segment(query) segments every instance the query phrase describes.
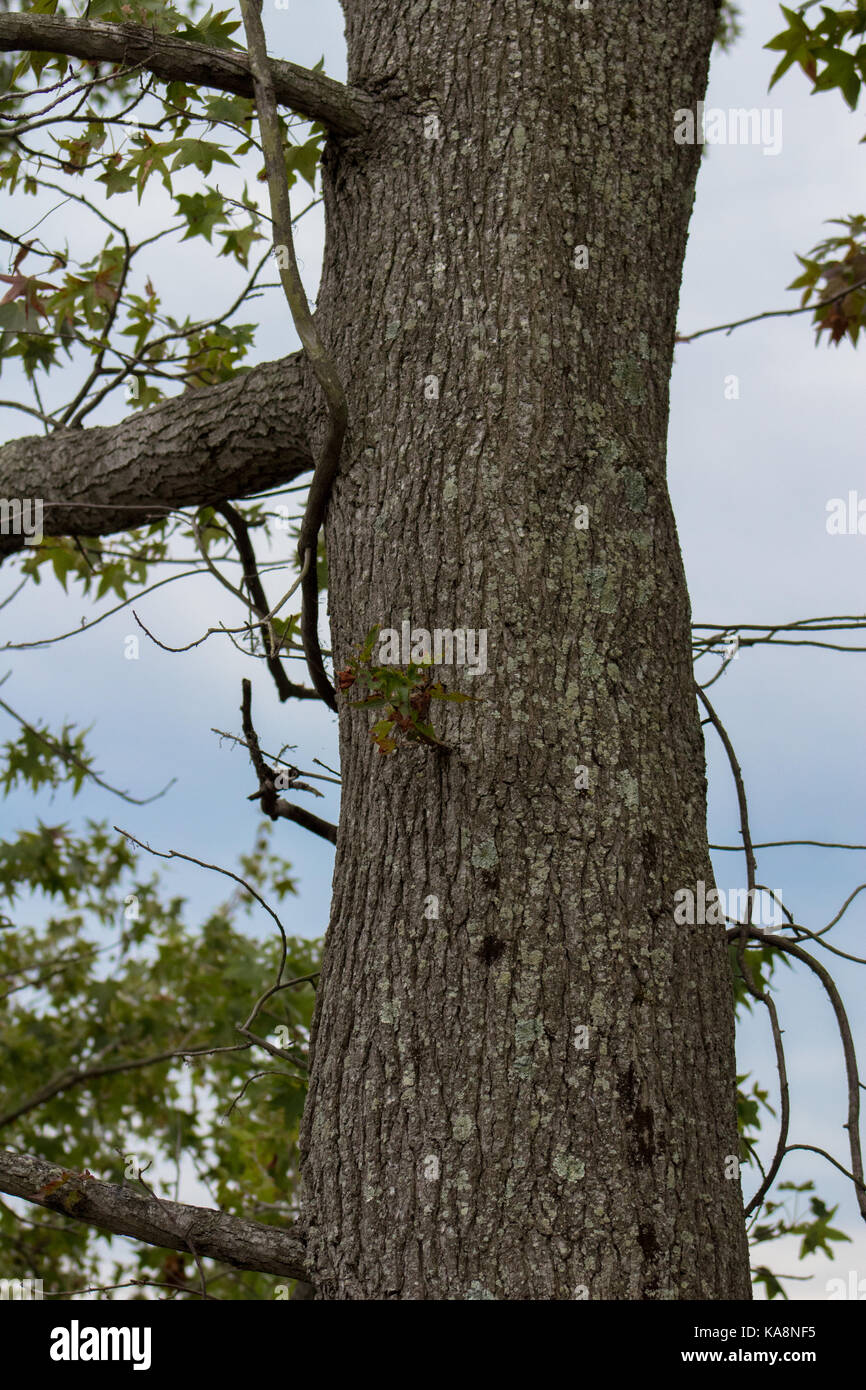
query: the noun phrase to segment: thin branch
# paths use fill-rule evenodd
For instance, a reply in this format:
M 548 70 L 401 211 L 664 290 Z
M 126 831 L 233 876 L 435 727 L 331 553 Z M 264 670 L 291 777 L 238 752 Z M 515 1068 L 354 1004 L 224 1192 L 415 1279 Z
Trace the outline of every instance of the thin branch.
M 751 1212 L 759 1209 L 778 1172 L 785 1155 L 790 1117 L 790 1101 L 786 1062 L 778 1016 L 774 1001 L 767 990 L 761 990 L 759 994 L 760 999 L 767 1009 L 770 1018 L 780 1087 L 781 1109 L 779 1132 L 775 1154 L 769 1168 L 763 1177 L 762 1183 L 744 1211 L 744 1215 L 747 1219 Z
M 748 932 L 750 939 L 768 944 L 802 961 L 820 980 L 828 996 L 836 1018 L 844 1053 L 848 1086 L 848 1117 L 845 1127 L 848 1131 L 852 1173 L 857 1189 L 858 1203 L 862 1217 L 866 1220 L 866 1188 L 863 1181 L 863 1164 L 859 1130 L 860 1084 L 856 1054 L 851 1030 L 845 1009 L 833 977 L 827 969 L 798 944 L 783 937 L 752 926 Z M 740 928 L 733 928 L 729 934 L 730 939 Z
M 862 279 L 829 298 L 814 304 L 808 304 L 786 309 L 766 311 L 733 322 L 702 329 L 688 335 L 676 335 L 676 342 L 689 343 L 709 334 L 724 332 L 728 335 L 737 328 L 763 320 L 782 317 L 789 317 L 808 312 L 815 313 L 826 307 L 830 307 L 854 292 L 866 287 L 866 279 Z
M 288 1073 L 271 1069 L 266 1069 L 253 1074 L 247 1078 L 237 1095 L 233 1099 L 230 1105 L 224 1114 L 225 1120 L 229 1118 L 251 1084 L 265 1076 L 275 1076 L 285 1079 Z
M 305 699 L 310 692 L 289 680 L 278 654 L 278 645 L 271 620 L 273 616 L 265 594 L 247 524 L 241 513 L 227 502 L 218 505 L 216 509 L 224 518 L 232 533 L 243 568 L 242 577 L 248 591 L 251 607 L 260 621 L 260 632 L 266 656 L 266 664 L 275 683 L 281 702 L 298 694 Z
M 247 881 L 228 869 L 201 860 L 176 850 L 159 851 L 119 827 L 112 827 L 132 842 L 152 855 L 166 859 L 178 858 L 185 861 L 221 874 L 231 879 L 246 890 L 264 909 L 276 924 L 281 938 L 281 952 L 280 965 L 277 978 L 281 979 L 288 953 L 288 943 L 285 929 L 279 917 L 266 901 Z
M 150 804 L 163 797 L 178 778 L 172 778 L 161 791 L 147 798 L 136 798 L 121 790 L 110 785 L 91 770 L 89 766 L 69 750 L 64 748 L 48 735 L 38 730 L 0 698 L 0 707 L 16 720 L 21 726 L 53 752 L 59 758 L 68 765 L 76 768 L 97 785 L 131 804 L 142 806 Z
M 787 1152 L 798 1150 L 813 1152 L 823 1157 L 855 1185 L 859 1192 L 866 1191 L 863 1182 L 841 1164 L 824 1149 L 813 1145 L 797 1143 L 788 1146 Z
M 19 402 L 3 399 L 0 402 L 0 408 L 20 411 L 36 418 L 42 423 L 54 424 L 54 420 L 53 416 L 47 415 L 40 410 L 32 406 Z
M 184 1293 L 211 1301 L 224 1301 L 209 1293 L 199 1291 L 188 1285 L 181 1286 L 145 1278 L 133 1278 L 117 1284 L 90 1286 L 43 1293 L 43 1298 L 72 1298 L 90 1293 L 105 1293 L 127 1288 L 150 1287 L 169 1289 L 176 1295 Z
M 299 1058 L 295 1057 L 291 1053 L 272 1044 L 267 1040 L 251 1032 L 249 1028 L 243 1025 L 237 1025 L 237 1031 L 247 1038 L 251 1044 L 261 1048 L 281 1061 L 288 1062 L 304 1071 L 308 1070 L 307 1064 Z
M 242 682 L 242 726 L 244 737 L 259 784 L 259 791 L 253 795 L 260 800 L 261 811 L 272 820 L 284 817 L 336 845 L 337 827 L 302 808 L 289 803 L 277 796 L 276 774 L 265 761 L 252 720 L 251 709 L 251 684 L 245 678 Z
M 63 114 L 48 118 L 48 113 L 64 102 L 89 91 L 95 87 L 129 77 L 142 67 L 140 63 L 129 68 L 123 69 L 82 82 L 57 96 L 54 101 L 28 117 L 26 124 L 3 130 L 2 134 L 5 139 L 19 136 L 46 125 L 55 125 L 62 121 L 66 122 L 77 118 L 70 114 Z M 67 86 L 70 81 L 77 81 L 78 75 L 71 73 L 55 86 L 54 90 Z M 23 99 L 29 99 L 35 93 L 28 91 L 20 94 Z M 93 116 L 89 114 L 77 119 L 93 121 Z M 118 118 L 108 118 L 113 125 Z
M 862 845 L 820 841 L 811 839 L 793 839 L 770 842 L 757 842 L 753 843 L 752 849 L 761 849 L 777 847 L 800 846 L 809 846 L 839 849 L 853 851 L 866 851 L 866 845 Z M 731 845 L 710 844 L 709 849 L 727 852 L 742 852 L 743 846 Z
M 866 883 L 861 883 L 849 896 L 845 901 L 837 914 L 828 924 L 814 935 L 821 937 L 837 924 L 849 907 L 862 890 L 866 889 Z
M 16 1108 L 0 1115 L 0 1128 L 4 1127 L 25 1114 L 29 1113 L 57 1095 L 91 1080 L 110 1075 L 147 1068 L 173 1059 L 243 1050 L 248 1047 L 249 1043 L 215 1047 L 191 1049 L 187 1048 L 172 1049 L 142 1058 L 124 1060 L 116 1063 L 94 1066 L 65 1072 L 54 1078 L 38 1091 L 30 1096 Z
M 745 852 L 750 908 L 754 901 L 756 872 L 756 863 L 749 825 L 748 806 L 742 772 L 730 739 L 719 718 L 704 691 L 697 685 L 696 690 L 724 746 L 734 778 L 738 802 L 743 840 L 741 848 Z
M 823 939 L 820 933 L 816 933 L 792 921 L 788 925 L 798 933 L 797 940 L 813 940 L 824 949 L 840 958 L 844 959 L 856 964 L 866 965 L 866 957 L 859 957 L 843 951 Z
M 313 779 L 340 785 L 339 779 L 318 774 L 302 771 L 281 757 L 263 752 L 263 757 L 267 758 L 271 764 L 287 769 L 286 780 L 286 789 L 301 790 L 320 797 L 325 795 L 317 789 L 298 781 L 299 777 L 309 777 Z M 222 730 L 212 727 L 211 730 L 221 739 L 227 739 L 245 748 L 249 748 L 246 739 Z M 250 795 L 248 799 L 253 800 L 257 799 L 261 793 L 257 792 Z
M 115 605 L 99 616 L 86 622 L 82 620 L 80 626 L 51 637 L 22 643 L 6 642 L 0 650 L 24 650 L 37 649 L 67 640 L 91 629 L 141 598 L 170 583 L 204 573 L 204 568 L 197 568 L 170 575 L 140 590 L 135 594 Z M 152 564 L 163 564 L 162 560 L 153 560 Z

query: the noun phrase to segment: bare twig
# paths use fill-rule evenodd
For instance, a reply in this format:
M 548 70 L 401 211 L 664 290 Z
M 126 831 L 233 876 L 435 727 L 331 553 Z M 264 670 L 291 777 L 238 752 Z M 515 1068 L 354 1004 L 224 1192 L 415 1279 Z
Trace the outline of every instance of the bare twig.
M 300 807 L 294 806 L 277 796 L 276 775 L 273 769 L 268 766 L 261 751 L 257 734 L 252 721 L 251 706 L 251 684 L 245 678 L 242 683 L 242 704 L 241 709 L 243 734 L 259 784 L 259 791 L 253 795 L 260 800 L 262 812 L 273 820 L 283 817 L 297 824 L 336 845 L 337 827 Z
M 724 332 L 728 335 L 737 328 L 763 320 L 782 317 L 789 317 L 808 312 L 814 313 L 824 308 L 829 307 L 866 286 L 866 278 L 847 287 L 842 291 L 827 299 L 814 304 L 809 304 L 781 310 L 765 311 L 737 321 L 699 330 L 688 335 L 676 334 L 676 342 L 689 343 L 709 334 Z
M 65 748 L 48 735 L 35 728 L 4 701 L 0 699 L 0 707 L 16 720 L 22 727 L 46 746 L 59 758 L 68 765 L 76 768 L 91 781 L 130 804 L 142 806 L 150 804 L 164 796 L 177 779 L 173 777 L 159 792 L 148 798 L 136 798 L 121 790 L 110 785 L 91 770 L 89 766 L 68 749 Z
M 302 585 L 302 609 L 301 632 L 312 682 L 326 704 L 336 713 L 337 706 L 334 691 L 324 669 L 318 634 L 317 539 L 339 462 L 347 421 L 347 407 L 342 383 L 335 364 L 325 348 L 309 308 L 296 260 L 282 140 L 272 71 L 261 18 L 261 0 L 240 0 L 263 147 L 275 241 L 286 254 L 280 258 L 279 272 L 292 318 L 314 375 L 326 400 L 329 417 L 328 435 L 311 482 L 298 545 L 299 560 L 308 566 Z

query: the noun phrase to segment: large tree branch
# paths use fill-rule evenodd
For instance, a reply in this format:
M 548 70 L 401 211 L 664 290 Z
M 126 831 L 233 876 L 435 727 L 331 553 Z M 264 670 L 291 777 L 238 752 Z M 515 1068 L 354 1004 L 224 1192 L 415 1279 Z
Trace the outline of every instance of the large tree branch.
M 254 94 L 248 56 L 244 51 L 220 49 L 155 32 L 144 26 L 71 19 L 60 16 L 27 13 L 0 15 L 0 50 L 52 52 L 82 59 L 111 62 L 128 66 L 140 65 L 164 81 L 178 80 L 250 97 Z M 334 134 L 353 136 L 362 133 L 368 124 L 372 102 L 363 92 L 346 86 L 323 75 L 284 61 L 270 60 L 277 101 L 302 115 L 321 122 Z
M 306 1278 L 304 1243 L 296 1231 L 262 1224 L 215 1210 L 156 1198 L 131 1187 L 107 1183 L 84 1174 L 63 1169 L 37 1158 L 0 1150 L 0 1190 L 102 1230 L 164 1248 L 193 1252 L 202 1258 L 211 1258 L 238 1268 L 302 1280 Z
M 314 467 L 306 436 L 307 411 L 302 354 L 295 354 L 280 361 L 264 364 L 223 384 L 191 392 L 131 416 L 115 426 L 60 430 L 46 436 L 21 438 L 0 447 L 0 498 L 44 500 L 44 535 L 106 535 L 140 526 L 175 508 L 220 502 L 286 483 Z M 25 536 L 0 533 L 0 559 L 24 548 Z

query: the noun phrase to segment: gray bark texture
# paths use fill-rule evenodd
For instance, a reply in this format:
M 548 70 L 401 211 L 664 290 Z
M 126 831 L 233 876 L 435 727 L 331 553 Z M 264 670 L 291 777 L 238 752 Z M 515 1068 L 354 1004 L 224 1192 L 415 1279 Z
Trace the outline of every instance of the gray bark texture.
M 487 629 L 489 673 L 442 669 L 447 686 L 480 696 L 482 703 L 432 706 L 450 754 L 415 745 L 383 758 L 369 740 L 369 712 L 345 707 L 341 719 L 343 794 L 332 910 L 314 1028 L 311 1087 L 302 1136 L 308 1259 L 319 1298 L 357 1300 L 747 1299 L 751 1294 L 739 1179 L 725 1176 L 737 1154 L 732 994 L 721 927 L 674 925 L 674 891 L 713 880 L 706 842 L 704 754 L 691 670 L 688 596 L 665 478 L 668 396 L 678 292 L 700 151 L 674 144 L 674 112 L 702 98 L 717 11 L 711 0 L 526 5 L 525 0 L 441 0 L 436 4 L 346 0 L 350 86 L 377 101 L 365 135 L 331 141 L 326 156 L 327 247 L 318 319 L 347 386 L 351 423 L 327 525 L 333 643 L 339 668 L 373 625 Z M 589 530 L 574 526 L 581 504 L 589 507 Z
M 665 477 L 668 396 L 678 292 L 700 150 L 674 144 L 674 112 L 702 98 L 716 17 L 714 0 L 526 4 L 524 0 L 346 0 L 349 88 L 285 72 L 284 100 L 334 106 L 324 172 L 328 240 L 317 319 L 347 388 L 350 424 L 326 525 L 335 667 L 344 666 L 371 626 L 486 630 L 488 673 L 440 669 L 447 686 L 480 697 L 474 704 L 433 706 L 434 724 L 451 751 L 410 744 L 383 758 L 369 740 L 370 714 L 341 697 L 342 805 L 332 906 L 314 1024 L 310 1093 L 303 1126 L 304 1225 L 261 1269 L 293 1270 L 328 1300 L 749 1299 L 748 1255 L 738 1179 L 732 996 L 723 927 L 674 924 L 675 891 L 713 881 L 706 840 L 704 752 L 692 677 L 688 597 Z M 44 497 L 46 533 L 106 534 L 174 507 L 243 496 L 307 471 L 320 448 L 324 419 L 307 408 L 312 378 L 292 357 L 210 390 L 188 394 L 120 425 L 19 441 L 0 450 L 0 497 Z M 86 26 L 52 34 L 61 50 L 142 62 L 158 74 L 195 46 Z M 165 1244 L 182 1216 L 127 1203 L 75 1179 L 94 1223 Z M 196 55 L 206 82 L 248 91 L 246 57 Z M 0 29 L 0 48 L 30 43 L 37 15 Z M 235 1262 L 269 1258 L 245 1224 Z M 24 1166 L 5 1189 L 27 1195 L 35 1172 Z M 0 559 L 22 543 L 3 536 Z
M 0 447 L 0 498 L 43 500 L 45 534 L 95 537 L 141 526 L 173 509 L 237 498 L 289 481 L 313 467 L 306 436 L 305 364 L 296 353 L 280 361 L 264 364 L 219 386 L 189 392 L 129 417 L 116 426 L 58 430 L 46 436 L 28 436 Z M 10 530 L 0 534 L 0 560 L 27 547 L 24 537 Z

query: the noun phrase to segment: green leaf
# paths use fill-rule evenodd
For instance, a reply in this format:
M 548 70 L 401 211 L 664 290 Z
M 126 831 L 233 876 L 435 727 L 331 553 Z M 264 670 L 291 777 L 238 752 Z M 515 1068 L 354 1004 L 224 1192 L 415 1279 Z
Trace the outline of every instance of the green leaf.
M 204 175 L 209 175 L 215 163 L 233 166 L 235 161 L 222 147 L 210 141 L 188 138 L 184 138 L 173 141 L 163 148 L 167 151 L 172 150 L 177 151 L 171 165 L 171 172 L 193 165 Z
M 231 37 L 241 26 L 240 22 L 229 18 L 232 12 L 228 9 L 214 13 L 212 6 L 203 17 L 194 24 L 190 20 L 185 20 L 183 26 L 177 30 L 177 37 L 183 39 L 207 44 L 215 48 L 236 49 L 243 47 Z
M 760 1266 L 753 1271 L 753 1284 L 765 1286 L 768 1301 L 778 1297 L 787 1300 L 787 1295 L 778 1278 L 766 1266 Z
M 293 185 L 296 173 L 300 174 L 314 190 L 318 166 L 321 156 L 323 145 L 322 136 L 313 136 L 301 145 L 289 145 L 285 147 L 285 156 L 287 173 L 289 178 L 289 187 Z
M 214 228 L 226 219 L 224 198 L 215 190 L 210 190 L 206 193 L 182 194 L 174 195 L 179 215 L 187 222 L 187 229 L 183 241 L 201 235 L 210 243 Z

